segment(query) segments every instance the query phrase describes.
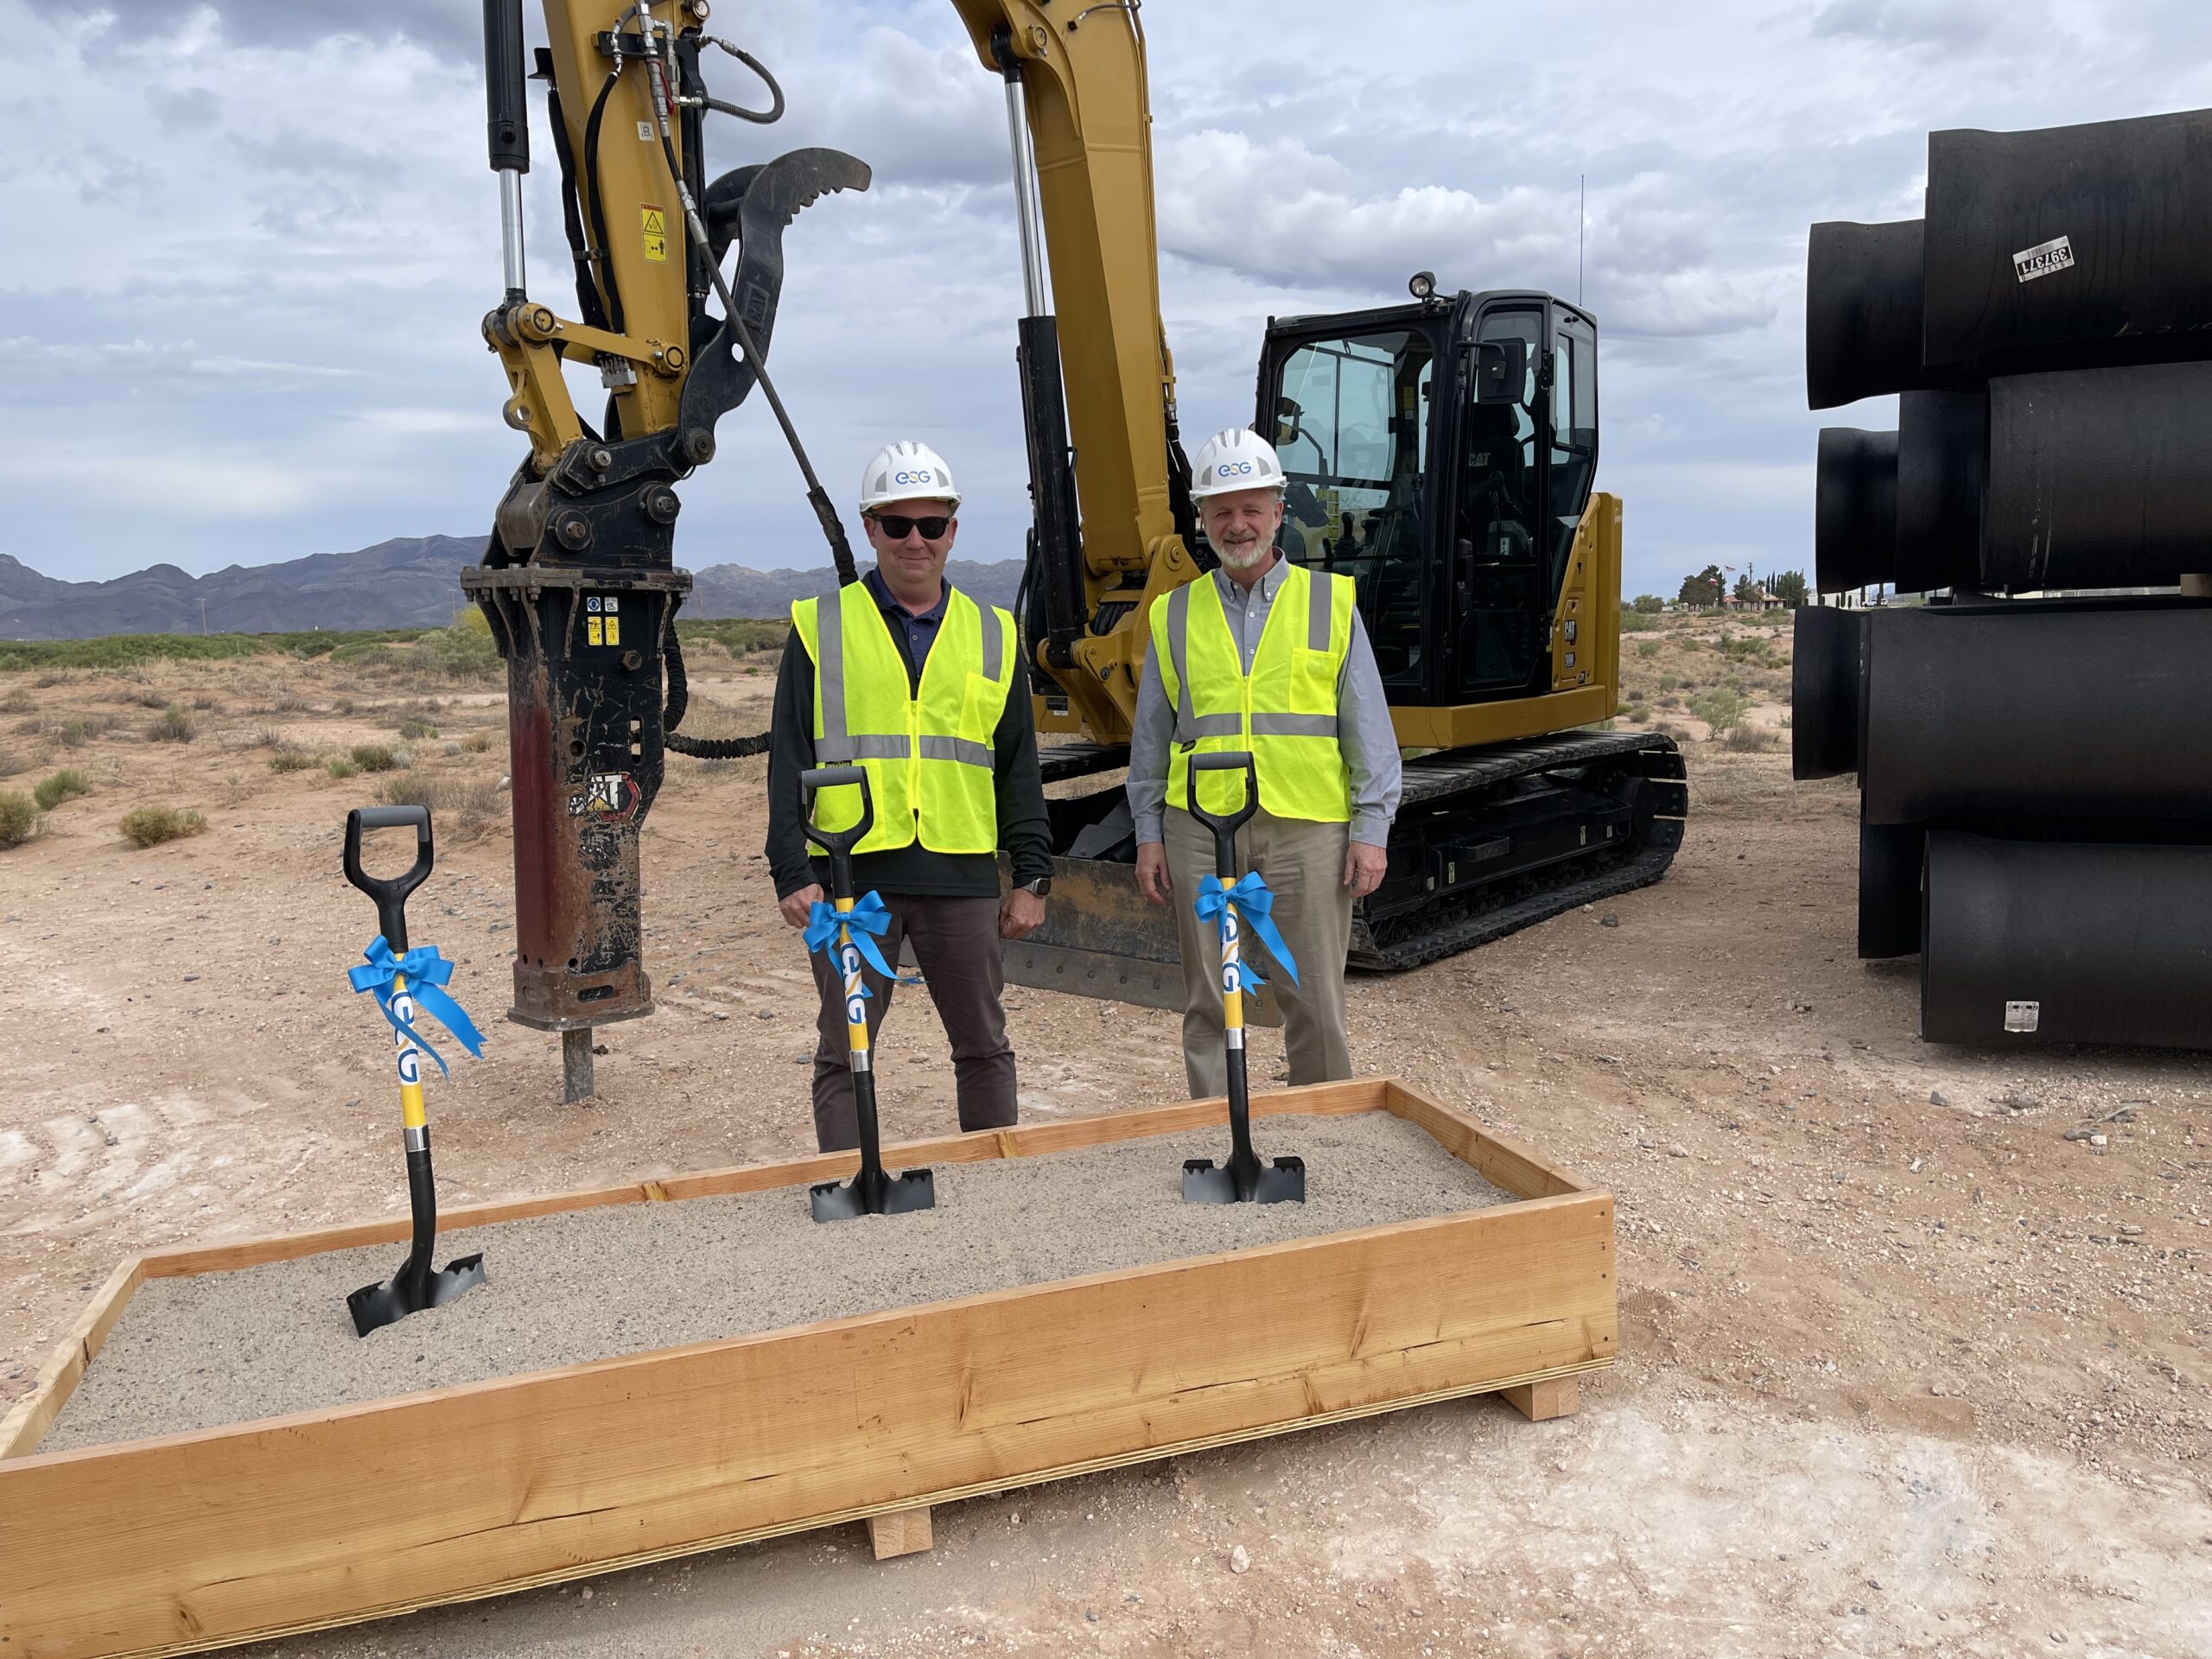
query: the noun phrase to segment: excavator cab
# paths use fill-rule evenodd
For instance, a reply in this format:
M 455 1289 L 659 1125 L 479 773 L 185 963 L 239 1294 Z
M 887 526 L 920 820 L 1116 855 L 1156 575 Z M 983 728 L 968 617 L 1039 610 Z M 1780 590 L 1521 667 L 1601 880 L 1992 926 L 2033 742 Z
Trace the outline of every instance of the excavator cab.
M 1578 530 L 1590 503 L 1598 449 L 1595 321 L 1577 308 L 1538 291 L 1492 291 L 1330 316 L 1270 319 L 1259 372 L 1257 429 L 1274 442 L 1288 478 L 1281 548 L 1296 563 L 1354 579 L 1359 610 L 1394 705 L 1434 709 L 1542 696 L 1555 690 L 1554 628 Z

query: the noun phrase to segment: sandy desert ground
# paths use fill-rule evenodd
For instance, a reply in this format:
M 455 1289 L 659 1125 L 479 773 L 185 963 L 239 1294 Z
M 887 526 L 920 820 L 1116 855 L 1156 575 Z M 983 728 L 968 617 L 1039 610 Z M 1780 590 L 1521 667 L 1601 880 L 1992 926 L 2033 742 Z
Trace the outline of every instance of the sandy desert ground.
M 856 1527 L 270 1646 L 285 1655 L 887 1654 L 1326 1655 L 2202 1655 L 2212 1651 L 2212 1061 L 2190 1054 L 1945 1051 L 1917 1040 L 1916 963 L 1860 963 L 1853 953 L 1855 798 L 1847 781 L 1794 785 L 1787 770 L 1787 631 L 1673 618 L 1623 641 L 1632 705 L 1681 734 L 1695 783 L 1688 842 L 1663 883 L 1411 975 L 1354 980 L 1350 1008 L 1358 1067 L 1401 1075 L 1611 1189 L 1620 1200 L 1621 1363 L 1585 1387 L 1580 1416 L 1531 1426 L 1494 1400 L 1450 1404 L 945 1508 L 932 1554 L 875 1565 Z M 0 1106 L 0 1405 L 29 1389 L 63 1328 L 119 1256 L 156 1246 L 307 1228 L 404 1208 L 382 1023 L 342 979 L 374 925 L 337 863 L 344 812 L 396 781 L 434 794 L 445 831 L 439 871 L 414 902 L 417 936 L 459 961 L 454 988 L 493 1036 L 488 1056 L 431 1091 L 443 1192 L 452 1203 L 794 1154 L 811 1148 L 804 1090 L 813 997 L 799 944 L 777 918 L 761 852 L 763 763 L 677 760 L 645 833 L 647 946 L 660 1012 L 606 1031 L 595 1103 L 563 1107 L 555 1039 L 503 1023 L 512 918 L 502 701 L 493 682 L 425 683 L 390 664 L 247 661 L 0 676 L 1 791 L 76 766 L 92 786 L 0 860 L 1 1052 L 12 1086 Z M 1027 1116 L 1085 1114 L 1180 1097 L 1174 1020 L 1162 1013 L 1018 989 L 1008 997 Z M 881 1040 L 888 1135 L 951 1128 L 950 1065 L 925 999 L 905 994 Z M 704 732 L 758 729 L 775 658 L 704 650 L 692 667 Z M 151 804 L 199 810 L 206 833 L 139 850 L 118 835 L 124 813 Z M 337 779 L 324 762 L 377 744 L 407 750 L 411 766 Z M 189 742 L 149 734 L 173 703 L 194 728 Z M 1258 1039 L 1256 1077 L 1279 1071 L 1279 1038 Z

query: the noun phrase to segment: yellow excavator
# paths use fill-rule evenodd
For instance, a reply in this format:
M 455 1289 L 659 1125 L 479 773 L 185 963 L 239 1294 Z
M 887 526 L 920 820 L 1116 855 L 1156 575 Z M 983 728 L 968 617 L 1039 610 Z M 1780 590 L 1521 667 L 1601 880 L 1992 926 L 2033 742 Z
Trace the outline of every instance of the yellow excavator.
M 508 663 L 517 874 L 516 1020 L 564 1033 L 571 1095 L 588 1087 L 591 1028 L 652 1011 L 639 952 L 638 830 L 662 782 L 665 755 L 756 753 L 766 740 L 701 741 L 680 734 L 686 683 L 673 620 L 690 583 L 672 559 L 678 484 L 715 454 L 716 421 L 758 388 L 785 434 L 842 581 L 855 575 L 845 535 L 766 369 L 782 283 L 781 232 L 826 193 L 866 189 L 868 168 L 839 150 L 805 149 L 709 176 L 702 160 L 709 116 L 772 123 L 784 99 L 757 59 L 710 32 L 709 0 L 543 0 L 550 44 L 535 54 L 557 154 L 575 317 L 527 291 L 520 177 L 530 163 L 521 0 L 485 0 L 489 148 L 501 191 L 506 294 L 483 324 L 511 385 L 505 416 L 531 445 L 499 507 L 484 561 L 463 577 Z M 1357 912 L 1352 960 L 1366 967 L 1410 967 L 1660 877 L 1680 844 L 1688 797 L 1680 753 L 1661 735 L 1602 728 L 1618 710 L 1621 502 L 1592 488 L 1599 442 L 1597 323 L 1578 306 L 1535 289 L 1445 290 L 1418 272 L 1405 304 L 1267 321 L 1253 424 L 1278 447 L 1289 482 L 1283 546 L 1294 560 L 1351 576 L 1408 760 L 1385 883 Z M 1180 1006 L 1173 926 L 1135 893 L 1128 813 L 1113 775 L 1124 765 L 1152 600 L 1211 568 L 1192 510 L 1160 305 L 1141 0 L 951 0 L 984 67 L 1005 85 L 1026 300 L 1016 348 L 1032 483 L 1033 521 L 1019 609 L 1051 791 L 1058 862 L 1047 927 L 1007 950 L 1009 979 L 1133 1001 Z M 751 109 L 714 96 L 706 73 L 728 59 L 760 80 L 769 102 Z M 574 404 L 561 365 L 595 368 L 607 396 L 596 427 Z

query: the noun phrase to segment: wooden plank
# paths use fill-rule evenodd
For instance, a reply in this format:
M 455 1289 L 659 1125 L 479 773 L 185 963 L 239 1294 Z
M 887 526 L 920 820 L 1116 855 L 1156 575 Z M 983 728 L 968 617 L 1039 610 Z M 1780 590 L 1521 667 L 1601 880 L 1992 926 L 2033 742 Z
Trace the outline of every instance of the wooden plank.
M 1575 1414 L 1580 1408 L 1579 1379 L 1571 1375 L 1498 1390 L 1507 1402 L 1532 1421 L 1542 1421 Z
M 118 1265 L 59 1344 L 31 1393 L 16 1404 L 0 1421 L 0 1459 L 29 1453 L 57 1416 L 144 1277 L 142 1260 L 133 1257 Z
M 879 1560 L 931 1550 L 933 1542 L 931 1507 L 925 1505 L 868 1516 L 867 1522 L 874 1558 Z
M 734 1166 L 593 1189 L 484 1203 L 441 1211 L 439 1233 L 601 1205 L 719 1196 L 849 1178 L 857 1167 L 857 1153 L 841 1152 L 792 1160 Z M 884 1160 L 893 1166 L 987 1161 L 1009 1155 L 1027 1156 L 1190 1130 L 1226 1122 L 1226 1101 L 1214 1099 L 1027 1126 L 930 1138 L 888 1147 Z M 362 1246 L 406 1242 L 411 1224 L 403 1216 L 213 1246 L 190 1246 L 151 1252 L 144 1259 L 147 1277 L 172 1277 L 230 1270 Z M 1253 1098 L 1254 1115 L 1342 1116 L 1383 1107 L 1382 1080 L 1369 1079 L 1273 1091 Z
M 1466 1116 L 1431 1100 L 1393 1078 L 1384 1083 L 1383 1104 L 1393 1114 L 1420 1127 L 1497 1186 L 1528 1199 L 1586 1191 L 1582 1182 L 1548 1164 L 1529 1149 L 1488 1133 Z
M 222 1430 L 0 1464 L 0 1580 L 17 1587 L 0 1609 L 0 1652 L 39 1633 L 41 1654 L 177 1651 L 500 1591 L 637 1560 L 898 1509 L 1609 1363 L 1616 1344 L 1611 1198 L 1590 1192 L 1154 1266 Z

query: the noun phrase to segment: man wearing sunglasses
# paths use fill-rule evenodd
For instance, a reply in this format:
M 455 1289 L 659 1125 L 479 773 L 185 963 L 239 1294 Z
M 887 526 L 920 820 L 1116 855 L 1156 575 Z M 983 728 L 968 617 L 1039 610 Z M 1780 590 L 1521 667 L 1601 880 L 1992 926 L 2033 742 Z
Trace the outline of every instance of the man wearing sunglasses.
M 951 1046 L 961 1129 L 1009 1127 L 1016 1122 L 1016 1061 L 1005 1033 L 1000 940 L 1022 938 L 1043 924 L 1051 871 L 1051 839 L 1027 687 L 1012 615 L 969 598 L 944 579 L 957 528 L 958 491 L 944 460 L 920 442 L 898 442 L 881 448 L 863 470 L 861 512 L 876 567 L 832 596 L 798 601 L 776 687 L 770 755 L 767 852 L 783 918 L 800 929 L 825 894 L 827 860 L 810 860 L 797 778 L 812 766 L 858 764 L 868 772 L 874 822 L 852 861 L 856 892 L 880 893 L 890 918 L 878 940 L 885 962 L 895 965 L 902 942 L 909 940 Z M 858 1145 L 842 979 L 823 952 L 811 958 L 821 1001 L 812 1092 L 818 1147 L 825 1152 Z M 861 791 L 850 786 L 822 791 L 814 808 L 825 830 L 858 823 Z M 894 983 L 866 969 L 871 1036 L 887 1011 Z M 1014 887 L 1001 900 L 996 853 L 1002 849 L 1012 861 Z

